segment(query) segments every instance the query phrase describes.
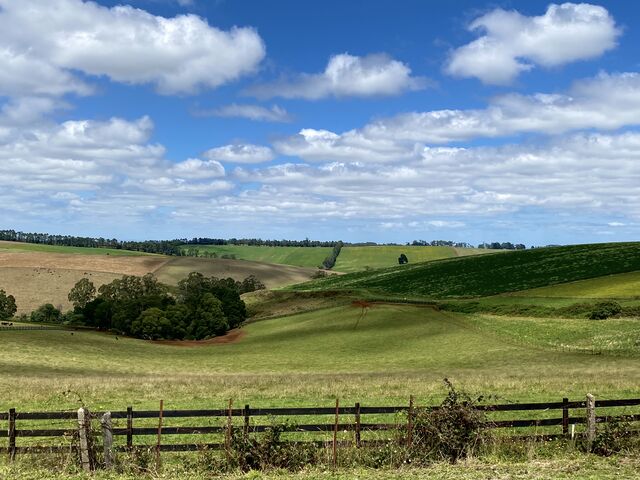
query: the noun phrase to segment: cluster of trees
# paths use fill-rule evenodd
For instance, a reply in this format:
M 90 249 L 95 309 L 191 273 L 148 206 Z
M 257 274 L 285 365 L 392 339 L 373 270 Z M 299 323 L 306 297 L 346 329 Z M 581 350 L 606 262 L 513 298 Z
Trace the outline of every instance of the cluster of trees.
M 264 288 L 264 284 L 251 275 L 241 282 L 228 278 L 206 277 L 197 272 L 193 272 L 179 282 L 173 294 L 150 273 L 142 277 L 124 276 L 100 287 L 97 291 L 91 281 L 85 278 L 76 283 L 67 297 L 74 304 L 73 323 L 94 327 L 146 339 L 188 339 L 199 340 L 223 334 L 230 329 L 238 327 L 247 317 L 246 308 L 240 294 Z
M 12 230 L 0 230 L 0 240 L 15 241 L 35 244 L 65 246 L 80 247 L 106 248 L 130 250 L 168 255 L 181 255 L 181 251 L 180 246 L 187 240 L 167 240 L 127 241 L 121 241 L 114 239 L 75 236 L 67 235 L 55 235 L 44 233 L 28 233 Z
M 229 239 L 221 239 L 202 237 L 198 237 L 184 242 L 190 245 L 236 245 L 259 246 L 274 246 L 297 247 L 332 247 L 342 242 L 334 241 L 319 241 L 306 238 L 300 241 L 296 240 L 265 240 L 258 238 L 252 238 L 248 239 L 244 238 L 240 239 L 233 238 Z
M 320 268 L 324 268 L 329 270 L 335 266 L 336 261 L 338 257 L 343 246 L 343 242 L 339 241 L 333 248 L 332 253 L 324 259 Z
M 460 248 L 473 248 L 473 245 L 466 242 L 457 242 L 446 240 L 434 240 L 430 241 L 422 240 L 413 240 L 410 245 L 415 246 L 446 246 Z
M 502 242 L 504 243 L 496 242 L 490 243 L 482 243 L 478 245 L 478 249 L 494 249 L 517 250 L 523 250 L 527 248 L 524 244 L 513 244 L 510 242 Z
M 197 248 L 190 247 L 188 248 L 182 248 L 182 255 L 187 257 L 212 258 L 233 259 L 233 260 L 237 259 L 237 254 L 232 254 L 224 253 L 220 255 L 216 252 L 205 250 L 201 250 Z
M 7 320 L 13 317 L 17 310 L 15 299 L 12 294 L 8 296 L 4 290 L 0 289 L 0 320 Z

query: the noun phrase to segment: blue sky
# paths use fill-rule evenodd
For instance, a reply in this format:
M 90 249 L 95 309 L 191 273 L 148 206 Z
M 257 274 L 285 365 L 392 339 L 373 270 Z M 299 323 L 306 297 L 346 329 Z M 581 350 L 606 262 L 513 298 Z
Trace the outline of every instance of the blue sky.
M 495 2 L 353 1 L 349 2 L 153 0 L 110 2 L 0 0 L 0 139 L 0 228 L 134 239 L 196 236 L 341 239 L 348 241 L 406 242 L 415 239 L 448 239 L 473 242 L 508 240 L 529 245 L 637 240 L 640 229 L 640 57 L 640 7 L 633 2 L 553 3 L 535 1 Z

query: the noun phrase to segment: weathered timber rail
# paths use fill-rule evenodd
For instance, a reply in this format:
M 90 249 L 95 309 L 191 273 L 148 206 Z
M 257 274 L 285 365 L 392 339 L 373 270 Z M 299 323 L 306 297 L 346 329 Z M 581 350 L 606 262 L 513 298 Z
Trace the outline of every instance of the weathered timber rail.
M 122 411 L 90 412 L 83 408 L 81 425 L 89 430 L 91 420 L 96 424 L 101 420 L 105 443 L 114 437 L 122 438 L 109 450 L 126 451 L 139 447 L 152 448 L 167 452 L 210 450 L 221 450 L 228 446 L 228 440 L 233 431 L 247 434 L 264 432 L 273 427 L 274 419 L 302 418 L 302 422 L 287 424 L 283 430 L 293 435 L 304 433 L 308 435 L 303 442 L 337 447 L 378 445 L 390 440 L 376 436 L 376 432 L 401 431 L 404 438 L 411 438 L 416 411 L 442 408 L 416 406 L 412 399 L 406 406 L 365 406 L 358 403 L 352 406 L 276 408 L 230 408 L 199 410 L 134 410 L 131 406 Z M 547 440 L 583 436 L 589 441 L 594 441 L 597 424 L 620 421 L 640 423 L 640 399 L 596 400 L 589 394 L 586 400 L 535 403 L 479 405 L 473 407 L 497 418 L 489 418 L 484 427 L 490 429 L 503 429 L 503 434 L 522 438 Z M 21 412 L 11 408 L 7 413 L 0 413 L 0 423 L 7 426 L 0 431 L 0 439 L 8 439 L 0 451 L 13 459 L 17 454 L 63 452 L 69 452 L 76 445 L 79 434 L 79 411 L 39 412 Z M 536 412 L 539 418 L 504 418 L 510 412 Z M 176 436 L 180 443 L 160 442 L 161 437 Z M 200 425 L 181 425 L 191 419 L 199 419 Z M 616 408 L 615 415 L 596 415 L 596 411 L 605 413 Z M 64 425 L 64 428 L 34 428 L 45 423 L 47 427 Z M 34 443 L 34 439 L 47 439 L 46 445 Z M 158 444 L 150 443 L 149 437 L 158 437 Z M 312 421 L 322 416 L 326 423 Z M 299 437 L 283 441 L 300 442 Z M 272 424 L 265 424 L 264 418 L 272 420 Z M 85 423 L 85 416 L 89 417 L 89 427 Z M 327 435 L 329 431 L 333 433 L 333 440 Z M 580 431 L 576 432 L 575 426 L 580 426 Z M 63 442 L 51 440 L 64 438 Z M 547 417 L 554 412 L 558 412 L 555 416 Z

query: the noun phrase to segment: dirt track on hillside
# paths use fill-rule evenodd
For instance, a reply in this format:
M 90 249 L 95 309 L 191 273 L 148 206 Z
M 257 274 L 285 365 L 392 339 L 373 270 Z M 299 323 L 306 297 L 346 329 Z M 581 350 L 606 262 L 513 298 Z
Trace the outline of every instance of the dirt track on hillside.
M 216 345 L 236 343 L 246 336 L 246 331 L 239 329 L 235 329 L 228 332 L 223 336 L 220 336 L 205 340 L 158 340 L 153 342 L 158 344 L 185 347 L 200 347 L 212 345 Z

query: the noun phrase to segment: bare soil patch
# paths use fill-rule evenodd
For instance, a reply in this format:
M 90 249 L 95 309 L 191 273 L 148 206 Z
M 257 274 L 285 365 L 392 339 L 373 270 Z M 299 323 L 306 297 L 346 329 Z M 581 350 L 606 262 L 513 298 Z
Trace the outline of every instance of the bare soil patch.
M 155 343 L 165 345 L 170 345 L 184 347 L 199 347 L 211 345 L 229 344 L 238 342 L 246 335 L 246 331 L 239 329 L 229 330 L 225 335 L 205 340 L 158 340 L 153 342 Z
M 15 297 L 18 310 L 18 314 L 30 312 L 44 304 L 49 303 L 65 311 L 72 307 L 66 296 L 76 282 L 83 278 L 89 278 L 97 288 L 124 275 L 135 275 L 139 276 L 155 271 L 167 262 L 168 258 L 160 256 L 108 256 L 65 254 L 34 252 L 0 252 L 0 288 Z
M 168 257 L 158 256 L 132 256 L 86 255 L 33 252 L 0 252 L 0 267 L 40 268 L 51 269 L 77 270 L 85 272 L 97 272 L 114 273 L 122 275 L 136 275 L 140 276 L 150 272 L 154 272 L 168 261 Z

